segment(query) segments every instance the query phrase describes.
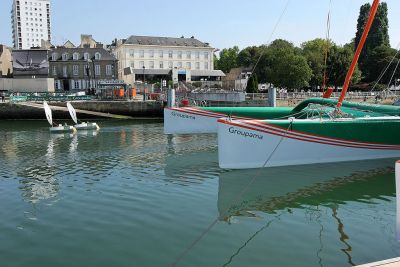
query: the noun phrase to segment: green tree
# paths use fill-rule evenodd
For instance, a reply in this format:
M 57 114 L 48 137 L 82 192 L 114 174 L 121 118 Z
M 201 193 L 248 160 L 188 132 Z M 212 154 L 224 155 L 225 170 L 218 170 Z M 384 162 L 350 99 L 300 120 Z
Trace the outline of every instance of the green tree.
M 301 49 L 297 48 L 291 43 L 285 40 L 278 39 L 272 42 L 261 58 L 260 63 L 259 70 L 263 76 L 262 82 L 271 83 L 278 87 L 292 89 L 296 89 L 308 86 L 312 75 L 312 71 L 307 62 L 306 58 L 301 53 Z
M 246 92 L 249 93 L 258 93 L 258 86 L 257 75 L 254 73 L 255 74 L 251 75 L 247 83 Z
M 328 51 L 330 46 L 335 45 L 331 42 L 323 39 L 318 38 L 313 40 L 305 42 L 301 45 L 303 52 L 302 52 L 306 59 L 308 64 L 312 70 L 312 75 L 310 85 L 315 88 L 323 84 L 325 69 L 326 68 L 325 63 L 325 56 Z
M 217 62 L 218 69 L 219 69 L 226 73 L 229 73 L 232 68 L 236 68 L 238 66 L 237 63 L 237 59 L 239 51 L 239 49 L 236 45 L 232 48 L 227 48 L 223 49 L 220 53 L 220 57 Z
M 342 47 L 334 45 L 330 49 L 328 57 L 328 84 L 335 87 L 336 89 L 344 84 L 344 81 L 354 56 L 353 48 L 350 44 Z M 361 78 L 361 73 L 357 66 L 353 75 L 352 80 L 352 84 L 359 82 Z
M 265 46 L 259 46 L 261 47 L 254 46 L 250 46 L 240 51 L 237 58 L 237 65 L 241 67 L 247 67 L 254 66 L 261 54 Z
M 359 59 L 359 65 L 360 69 L 364 75 L 365 80 L 371 80 L 370 73 L 368 73 L 368 70 L 371 66 L 366 65 L 371 62 L 368 58 L 372 53 L 375 48 L 382 46 L 390 47 L 388 28 L 389 28 L 388 15 L 388 9 L 387 4 L 384 2 L 379 5 L 376 16 L 373 23 L 367 39 L 362 52 Z M 368 3 L 361 6 L 358 20 L 357 25 L 357 30 L 354 45 L 354 51 L 359 43 L 370 12 L 371 5 Z
M 372 82 L 377 81 L 381 73 L 385 70 L 392 60 L 395 55 L 397 51 L 395 49 L 382 45 L 383 46 L 376 47 L 370 54 L 365 63 L 365 77 L 366 75 L 365 82 Z M 381 78 L 380 83 L 387 84 L 390 80 L 396 65 L 399 59 L 395 59 Z M 398 74 L 399 70 L 395 73 Z M 394 75 L 398 78 L 399 76 Z

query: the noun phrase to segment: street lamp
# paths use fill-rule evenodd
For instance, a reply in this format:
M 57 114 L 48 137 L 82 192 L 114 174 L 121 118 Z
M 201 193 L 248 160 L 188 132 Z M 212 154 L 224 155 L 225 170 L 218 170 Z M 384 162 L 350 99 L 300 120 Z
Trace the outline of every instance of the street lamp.
M 145 67 L 143 64 L 143 81 L 144 95 L 144 101 L 146 101 L 146 92 L 145 77 Z

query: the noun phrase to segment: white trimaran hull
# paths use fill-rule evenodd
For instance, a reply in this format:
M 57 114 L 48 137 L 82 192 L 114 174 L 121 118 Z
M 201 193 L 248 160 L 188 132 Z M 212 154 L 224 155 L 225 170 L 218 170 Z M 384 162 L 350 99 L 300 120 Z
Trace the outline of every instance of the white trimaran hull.
M 197 108 L 191 107 L 186 108 L 164 108 L 164 134 L 188 134 L 211 133 L 217 133 L 217 123 L 218 119 L 222 118 L 227 117 L 227 115 L 215 112 L 208 111 Z M 250 119 L 245 117 L 232 116 L 233 119 Z
M 368 144 L 350 141 L 343 142 L 330 138 L 322 138 L 317 140 L 311 135 L 300 134 L 289 137 L 269 126 L 255 121 L 233 121 L 221 120 L 218 123 L 218 143 L 219 165 L 221 168 L 232 169 L 239 169 L 269 167 L 280 166 L 313 164 L 322 163 L 391 158 L 400 157 L 400 150 L 399 146 L 392 145 Z

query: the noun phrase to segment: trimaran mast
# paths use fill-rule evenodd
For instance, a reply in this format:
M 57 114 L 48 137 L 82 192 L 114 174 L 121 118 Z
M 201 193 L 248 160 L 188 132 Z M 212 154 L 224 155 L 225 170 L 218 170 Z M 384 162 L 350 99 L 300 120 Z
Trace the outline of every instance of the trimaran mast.
M 336 110 L 340 110 L 343 101 L 345 97 L 352 77 L 355 69 L 358 62 L 359 57 L 363 48 L 369 32 L 375 17 L 380 1 L 381 0 L 374 0 L 374 1 L 371 8 L 368 20 L 366 24 L 360 41 L 358 45 L 354 56 L 350 67 L 346 76 L 344 84 L 341 95 L 337 104 Z

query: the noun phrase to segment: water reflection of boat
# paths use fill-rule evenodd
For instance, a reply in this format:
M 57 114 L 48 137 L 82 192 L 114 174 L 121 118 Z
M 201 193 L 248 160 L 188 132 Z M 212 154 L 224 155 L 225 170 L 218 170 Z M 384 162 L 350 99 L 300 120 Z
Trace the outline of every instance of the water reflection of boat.
M 188 153 L 172 155 L 168 155 L 166 158 L 165 174 L 170 177 L 177 177 L 184 176 L 192 174 L 201 175 L 209 171 L 218 169 L 217 160 L 217 155 L 216 151 L 209 150 L 211 151 L 202 151 L 194 153 Z
M 379 161 L 366 161 L 335 164 L 326 164 L 307 166 L 278 167 L 258 170 L 243 170 L 220 173 L 218 203 L 219 219 L 228 221 L 233 216 L 243 216 L 250 215 L 249 211 L 259 211 L 271 213 L 288 208 L 300 208 L 304 205 L 320 205 L 336 203 L 352 200 L 361 200 L 377 198 L 381 196 L 395 196 L 395 191 L 393 185 L 393 179 L 380 179 L 385 175 L 393 177 L 393 160 L 381 160 Z

